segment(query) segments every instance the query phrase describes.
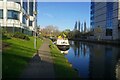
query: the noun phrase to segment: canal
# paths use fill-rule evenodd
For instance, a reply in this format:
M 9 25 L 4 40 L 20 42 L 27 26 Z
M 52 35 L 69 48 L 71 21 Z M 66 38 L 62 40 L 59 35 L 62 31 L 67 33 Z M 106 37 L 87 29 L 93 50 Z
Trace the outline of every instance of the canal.
M 120 63 L 120 48 L 107 45 L 103 45 L 91 43 L 84 42 L 70 41 L 70 48 L 68 52 L 69 53 L 64 56 L 68 59 L 69 63 L 71 63 L 73 68 L 76 70 L 77 70 L 79 77 L 82 78 L 92 79 L 94 78 L 111 80 L 109 79 L 113 79 L 112 80 L 116 79 L 116 77 L 120 77 L 120 73 L 118 73 L 120 70 L 118 70 L 120 66 L 119 67 Z

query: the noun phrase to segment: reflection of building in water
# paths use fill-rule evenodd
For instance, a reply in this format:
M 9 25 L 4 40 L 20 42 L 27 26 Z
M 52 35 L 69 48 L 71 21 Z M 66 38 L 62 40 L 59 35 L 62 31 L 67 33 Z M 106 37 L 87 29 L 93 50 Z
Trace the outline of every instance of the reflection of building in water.
M 104 63 L 104 58 L 105 60 L 104 56 L 105 58 L 103 50 L 104 48 L 99 46 L 98 44 L 98 46 L 94 45 L 93 44 L 90 48 L 90 54 L 91 52 L 90 57 L 90 78 L 99 78 L 103 76 L 104 76 L 104 64 L 103 66 Z M 101 65 L 100 66 L 100 64 L 101 64 Z
M 94 45 L 92 44 L 90 48 L 90 54 L 91 52 L 90 57 L 90 63 L 89 68 L 90 66 L 89 70 L 90 68 L 90 75 L 89 73 L 90 78 L 101 78 L 104 79 L 102 78 L 106 79 L 110 79 L 108 80 L 116 78 L 115 77 L 115 65 L 117 61 L 118 51 L 118 49 L 106 46 L 98 45 Z

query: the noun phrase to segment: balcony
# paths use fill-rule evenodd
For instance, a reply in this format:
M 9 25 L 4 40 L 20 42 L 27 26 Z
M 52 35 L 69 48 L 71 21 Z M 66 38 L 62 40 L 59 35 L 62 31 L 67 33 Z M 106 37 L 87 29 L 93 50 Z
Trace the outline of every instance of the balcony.
M 7 7 L 6 8 L 11 10 L 20 11 L 21 11 L 21 7 L 20 4 L 13 2 L 7 2 Z

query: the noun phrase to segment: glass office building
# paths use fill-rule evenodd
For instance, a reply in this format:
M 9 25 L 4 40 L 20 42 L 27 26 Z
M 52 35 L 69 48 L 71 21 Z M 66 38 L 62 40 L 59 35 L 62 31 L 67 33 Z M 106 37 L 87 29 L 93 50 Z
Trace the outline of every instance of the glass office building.
M 108 40 L 115 40 L 120 39 L 120 24 L 119 26 L 120 22 L 120 8 L 119 3 L 120 5 L 119 1 L 117 2 L 96 2 L 92 1 L 91 4 L 91 19 L 90 17 L 91 23 L 90 22 L 91 27 L 92 31 L 93 29 L 94 36 L 93 34 L 94 38 L 94 39 L 101 38 L 99 39 Z
M 38 12 L 36 11 L 37 9 L 37 4 L 36 0 L 0 0 L 0 26 L 4 28 L 6 31 L 10 32 L 18 32 L 27 33 L 25 34 L 31 33 L 32 36 L 32 34 L 35 30 L 35 28 L 37 25 L 36 19 L 37 15 L 33 13 Z M 14 31 L 13 30 L 14 27 Z

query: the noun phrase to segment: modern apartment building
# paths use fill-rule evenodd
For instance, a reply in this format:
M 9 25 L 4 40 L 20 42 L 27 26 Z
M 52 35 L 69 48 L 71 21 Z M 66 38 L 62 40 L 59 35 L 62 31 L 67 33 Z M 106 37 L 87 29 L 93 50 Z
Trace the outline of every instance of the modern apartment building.
M 113 40 L 120 39 L 120 4 L 119 0 L 118 2 L 94 2 L 94 0 L 92 0 L 91 5 L 91 27 L 93 31 L 94 40 L 95 39 L 99 39 L 97 38 L 101 39 L 108 40 Z
M 35 27 L 37 26 L 37 13 L 36 15 L 37 8 L 37 4 L 36 0 L 0 0 L 0 26 L 2 27 L 9 32 L 21 32 L 26 34 L 30 34 L 33 35 L 31 34 L 35 31 Z

